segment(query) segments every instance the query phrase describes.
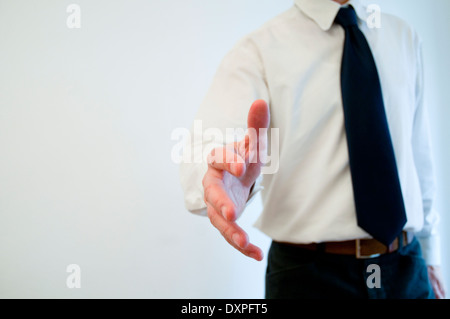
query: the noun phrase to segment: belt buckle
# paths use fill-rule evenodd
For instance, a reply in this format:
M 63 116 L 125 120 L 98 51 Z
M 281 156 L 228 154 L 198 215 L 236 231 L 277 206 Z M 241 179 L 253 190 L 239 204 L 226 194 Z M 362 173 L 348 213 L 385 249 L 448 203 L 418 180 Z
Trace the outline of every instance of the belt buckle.
M 355 247 L 356 253 L 356 258 L 359 259 L 369 259 L 378 257 L 382 254 L 378 253 L 378 254 L 365 255 L 361 254 L 361 241 L 360 239 L 356 239 L 356 243 Z

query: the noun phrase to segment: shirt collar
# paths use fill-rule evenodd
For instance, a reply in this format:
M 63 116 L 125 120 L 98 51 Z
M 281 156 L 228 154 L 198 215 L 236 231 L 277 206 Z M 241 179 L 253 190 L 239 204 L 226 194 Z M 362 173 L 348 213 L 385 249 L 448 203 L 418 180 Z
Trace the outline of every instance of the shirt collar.
M 295 0 L 295 3 L 300 10 L 307 16 L 317 23 L 322 30 L 326 31 L 330 29 L 334 21 L 341 6 L 340 4 L 334 1 L 330 0 Z M 367 11 L 358 0 L 352 0 L 347 3 L 353 6 L 359 19 L 366 20 L 367 16 Z

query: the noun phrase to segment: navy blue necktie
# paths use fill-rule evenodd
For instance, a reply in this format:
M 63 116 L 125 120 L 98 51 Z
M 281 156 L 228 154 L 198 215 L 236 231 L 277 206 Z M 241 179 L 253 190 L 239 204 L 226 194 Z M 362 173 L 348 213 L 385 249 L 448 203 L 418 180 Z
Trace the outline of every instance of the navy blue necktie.
M 341 85 L 344 115 L 354 196 L 358 225 L 376 239 L 388 246 L 401 232 L 406 222 L 406 216 L 396 162 L 384 106 L 381 87 L 375 62 L 366 39 L 358 27 L 356 14 L 352 6 L 340 9 L 335 21 L 345 29 L 345 40 L 341 71 Z

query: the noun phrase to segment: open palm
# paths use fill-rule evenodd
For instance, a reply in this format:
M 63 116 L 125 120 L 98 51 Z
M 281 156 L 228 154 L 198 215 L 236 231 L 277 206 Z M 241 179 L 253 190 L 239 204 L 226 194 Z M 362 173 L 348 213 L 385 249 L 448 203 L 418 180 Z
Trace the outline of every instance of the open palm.
M 244 139 L 221 148 L 214 149 L 208 157 L 208 169 L 203 179 L 204 199 L 207 206 L 208 216 L 211 222 L 221 233 L 224 238 L 234 247 L 242 253 L 257 260 L 262 260 L 263 256 L 261 249 L 250 243 L 246 232 L 236 224 L 236 220 L 243 212 L 252 187 L 260 173 L 263 164 L 261 160 L 264 154 L 259 154 L 266 149 L 259 147 L 260 143 L 265 143 L 266 134 L 259 134 L 269 127 L 270 115 L 267 103 L 262 100 L 257 100 L 252 105 L 247 118 L 248 129 L 256 134 L 247 134 Z

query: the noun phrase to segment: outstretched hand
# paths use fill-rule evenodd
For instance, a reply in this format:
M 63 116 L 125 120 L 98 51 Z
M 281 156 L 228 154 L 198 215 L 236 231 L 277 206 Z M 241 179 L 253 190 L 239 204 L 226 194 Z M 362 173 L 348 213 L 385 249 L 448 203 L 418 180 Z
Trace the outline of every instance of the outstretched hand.
M 249 110 L 247 122 L 249 131 L 254 134 L 247 134 L 243 140 L 229 144 L 224 147 L 214 149 L 208 157 L 208 169 L 203 179 L 204 195 L 208 216 L 213 226 L 218 229 L 229 244 L 245 255 L 259 261 L 263 259 L 262 250 L 249 242 L 248 234 L 242 228 L 237 225 L 236 221 L 245 208 L 251 189 L 261 172 L 262 163 L 261 159 L 266 155 L 261 153 L 266 151 L 265 147 L 260 147 L 261 143 L 266 143 L 266 133 L 270 120 L 269 108 L 266 102 L 262 100 L 256 100 Z

